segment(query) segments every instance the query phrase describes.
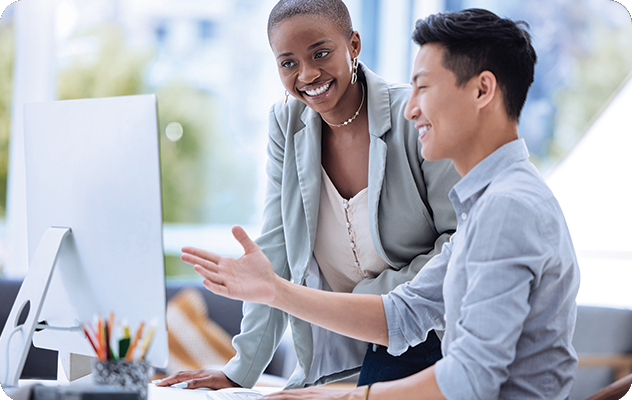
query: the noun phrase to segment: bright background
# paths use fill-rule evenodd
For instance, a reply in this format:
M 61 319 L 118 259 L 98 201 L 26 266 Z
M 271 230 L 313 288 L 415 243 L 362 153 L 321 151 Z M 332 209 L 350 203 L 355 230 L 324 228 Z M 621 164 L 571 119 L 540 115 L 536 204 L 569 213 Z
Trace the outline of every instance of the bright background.
M 27 270 L 21 104 L 33 101 L 157 93 L 159 105 L 166 263 L 169 279 L 197 279 L 191 269 L 178 260 L 180 246 L 192 245 L 227 254 L 239 255 L 240 249 L 229 233 L 231 225 L 242 224 L 255 237 L 260 229 L 265 188 L 267 114 L 271 105 L 284 97 L 266 34 L 267 16 L 276 0 L 21 0 L 6 7 L 7 1 L 0 5 L 4 11 L 0 23 L 0 277 L 21 277 Z M 632 130 L 627 118 L 632 106 L 630 75 L 632 68 L 632 24 L 628 11 L 618 2 L 607 0 L 345 0 L 362 40 L 361 60 L 386 80 L 407 82 L 416 48 L 410 37 L 415 20 L 432 13 L 474 7 L 486 8 L 503 16 L 528 21 L 539 58 L 534 82 L 521 119 L 520 132 L 530 148 L 532 159 L 558 195 L 573 234 L 583 275 L 579 303 L 632 308 L 632 295 L 628 295 L 632 276 L 632 217 L 628 211 L 632 192 L 631 161 L 628 152 Z

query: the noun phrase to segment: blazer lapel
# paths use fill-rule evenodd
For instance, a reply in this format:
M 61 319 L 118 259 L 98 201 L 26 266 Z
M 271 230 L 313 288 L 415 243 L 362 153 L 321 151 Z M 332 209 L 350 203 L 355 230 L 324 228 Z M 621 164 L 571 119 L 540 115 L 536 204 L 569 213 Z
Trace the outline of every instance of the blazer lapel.
M 305 125 L 304 129 L 297 132 L 294 136 L 298 181 L 304 208 L 309 238 L 309 255 L 312 252 L 315 239 L 319 208 L 321 181 L 321 153 L 322 123 L 317 114 L 307 107 L 301 117 Z
M 369 225 L 376 250 L 384 260 L 389 260 L 384 251 L 381 242 L 378 221 L 378 212 L 380 199 L 386 167 L 387 144 L 383 137 L 391 128 L 391 111 L 388 84 L 363 65 L 362 66 L 367 82 L 367 101 L 370 139 L 369 162 L 368 206 L 369 210 Z

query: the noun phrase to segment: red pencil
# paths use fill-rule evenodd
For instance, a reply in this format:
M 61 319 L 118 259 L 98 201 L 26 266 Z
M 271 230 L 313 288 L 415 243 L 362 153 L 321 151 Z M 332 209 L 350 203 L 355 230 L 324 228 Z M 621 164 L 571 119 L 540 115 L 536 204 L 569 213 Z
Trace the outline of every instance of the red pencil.
M 81 327 L 84 333 L 95 352 L 95 353 L 98 357 L 99 353 L 99 352 L 90 333 L 84 324 L 80 324 Z

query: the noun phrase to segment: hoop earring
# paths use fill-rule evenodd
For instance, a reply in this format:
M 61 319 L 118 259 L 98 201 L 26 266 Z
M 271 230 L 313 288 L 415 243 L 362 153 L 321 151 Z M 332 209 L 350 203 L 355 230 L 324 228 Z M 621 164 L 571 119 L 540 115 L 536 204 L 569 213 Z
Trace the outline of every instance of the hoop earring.
M 353 59 L 353 65 L 351 83 L 352 85 L 356 84 L 357 80 L 358 59 L 357 57 Z
M 288 101 L 289 93 L 286 89 L 285 92 L 285 98 L 284 105 L 286 105 Z

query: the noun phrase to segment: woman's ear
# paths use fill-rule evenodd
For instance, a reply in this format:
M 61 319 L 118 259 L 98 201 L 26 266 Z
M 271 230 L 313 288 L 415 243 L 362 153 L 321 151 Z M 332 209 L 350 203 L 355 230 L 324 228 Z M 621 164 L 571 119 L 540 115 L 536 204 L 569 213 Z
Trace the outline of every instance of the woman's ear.
M 359 32 L 355 31 L 354 30 L 349 40 L 349 48 L 350 54 L 352 59 L 358 57 L 360 53 L 361 49 L 361 41 L 360 37 Z
M 500 93 L 497 93 L 498 87 L 496 77 L 491 71 L 487 71 L 487 70 L 480 73 L 477 78 L 477 85 L 478 93 L 477 102 L 480 108 L 485 107 L 495 100 L 499 100 Z

